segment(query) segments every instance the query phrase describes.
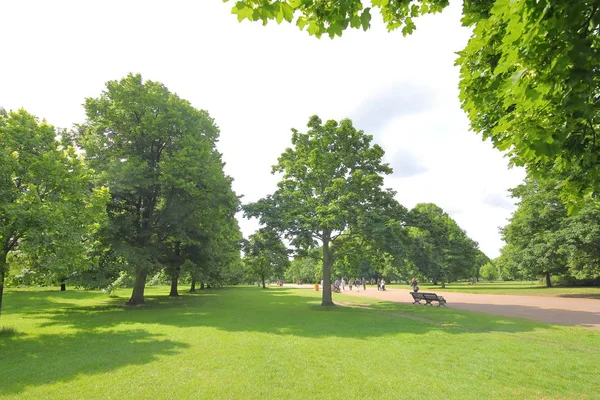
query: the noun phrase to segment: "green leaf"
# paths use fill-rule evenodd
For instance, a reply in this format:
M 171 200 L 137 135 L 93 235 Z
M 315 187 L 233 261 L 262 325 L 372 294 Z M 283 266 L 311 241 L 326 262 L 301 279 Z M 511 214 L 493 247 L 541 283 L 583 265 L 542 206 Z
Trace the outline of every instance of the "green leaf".
M 368 30 L 370 26 L 371 15 L 370 12 L 370 8 L 365 8 L 363 12 L 360 17 L 361 23 L 362 26 L 364 31 Z
M 285 19 L 286 21 L 291 22 L 293 19 L 294 12 L 294 8 L 286 3 L 282 3 L 281 8 L 282 11 Z

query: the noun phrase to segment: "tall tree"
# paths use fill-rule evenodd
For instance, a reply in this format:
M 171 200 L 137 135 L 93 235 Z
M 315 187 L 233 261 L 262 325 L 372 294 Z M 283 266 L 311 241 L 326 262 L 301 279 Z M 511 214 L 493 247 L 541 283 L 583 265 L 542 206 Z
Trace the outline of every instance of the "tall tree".
M 260 222 L 283 234 L 298 248 L 322 246 L 323 268 L 323 290 L 322 305 L 333 305 L 330 286 L 332 266 L 335 260 L 343 254 L 343 243 L 358 237 L 368 237 L 374 230 L 374 225 L 381 225 L 388 221 L 389 210 L 396 204 L 393 191 L 383 189 L 383 176 L 392 172 L 391 168 L 381 161 L 384 153 L 381 147 L 372 143 L 372 137 L 354 129 L 350 120 L 335 121 L 329 120 L 324 124 L 316 115 L 308 121 L 308 131 L 304 134 L 292 128 L 292 146 L 281 155 L 272 172 L 283 174 L 275 193 L 244 207 L 246 217 L 260 217 Z
M 276 232 L 268 228 L 261 228 L 255 233 L 251 235 L 244 245 L 244 251 L 245 255 L 243 261 L 248 274 L 259 279 L 262 284 L 262 288 L 266 288 L 265 279 L 275 277 L 279 279 L 283 278 L 285 271 L 289 266 L 288 251 Z
M 173 170 L 165 170 L 165 163 L 180 151 L 185 151 L 186 140 L 192 137 L 199 141 L 206 141 L 208 148 L 214 148 L 219 133 L 206 112 L 194 109 L 189 103 L 171 92 L 162 84 L 148 80 L 143 81 L 141 76 L 131 74 L 120 81 L 108 81 L 106 89 L 99 98 L 87 98 L 85 104 L 87 120 L 76 136 L 94 168 L 101 173 L 103 181 L 110 187 L 112 197 L 108 209 L 110 220 L 108 232 L 112 249 L 125 261 L 125 265 L 135 276 L 135 284 L 128 304 L 143 304 L 145 283 L 148 273 L 161 268 L 161 255 L 164 222 L 159 223 L 161 217 L 168 217 L 160 211 L 164 206 L 171 181 L 164 179 L 164 174 L 174 174 Z M 195 184 L 193 180 L 181 182 L 182 186 Z
M 86 248 L 82 241 L 94 233 L 102 221 L 108 192 L 106 188 L 92 189 L 93 173 L 76 153 L 74 147 L 64 145 L 57 141 L 58 132 L 50 125 L 37 119 L 23 110 L 0 114 L 0 312 L 8 253 L 18 249 L 32 257 L 42 257 L 44 262 L 41 266 L 51 273 L 62 276 L 78 268 L 83 268 Z

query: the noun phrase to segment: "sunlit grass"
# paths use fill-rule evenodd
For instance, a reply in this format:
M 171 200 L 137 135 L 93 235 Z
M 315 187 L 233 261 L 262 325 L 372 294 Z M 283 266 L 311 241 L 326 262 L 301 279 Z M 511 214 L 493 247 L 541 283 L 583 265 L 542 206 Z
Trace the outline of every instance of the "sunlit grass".
M 167 298 L 168 288 L 148 288 L 148 305 L 130 308 L 123 306 L 130 290 L 119 290 L 115 300 L 99 292 L 27 290 L 7 291 L 0 326 L 11 326 L 17 334 L 0 337 L 0 398 L 29 399 L 217 399 L 412 398 L 482 399 L 546 398 L 550 399 L 593 398 L 598 394 L 596 370 L 600 357 L 600 332 L 579 327 L 555 326 L 529 321 L 435 307 L 417 307 L 337 294 L 334 300 L 342 305 L 331 308 L 320 307 L 320 292 L 299 289 L 277 288 L 262 290 L 254 287 L 217 289 L 173 299 Z

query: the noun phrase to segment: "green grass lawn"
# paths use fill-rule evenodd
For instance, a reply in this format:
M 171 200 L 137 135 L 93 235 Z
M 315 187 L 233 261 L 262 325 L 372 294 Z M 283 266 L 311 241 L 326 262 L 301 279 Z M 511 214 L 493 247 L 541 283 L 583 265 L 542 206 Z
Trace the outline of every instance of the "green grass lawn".
M 498 282 L 479 282 L 475 284 L 470 284 L 467 282 L 447 283 L 445 288 L 442 289 L 440 285 L 433 285 L 426 283 L 419 283 L 420 291 L 440 291 L 469 293 L 490 294 L 538 295 L 545 296 L 571 297 L 592 298 L 600 298 L 600 287 L 570 287 L 556 286 L 548 288 L 540 284 L 536 281 L 512 282 Z M 393 284 L 385 286 L 389 288 L 397 288 L 411 290 L 410 286 L 406 284 Z
M 600 331 L 578 327 L 559 326 L 443 308 L 406 305 L 340 295 L 334 298 L 343 305 L 331 308 L 320 308 L 320 292 L 299 289 L 246 287 L 217 289 L 173 299 L 164 296 L 168 288 L 148 288 L 149 305 L 130 308 L 122 306 L 129 294 L 129 290 L 119 290 L 115 300 L 95 291 L 7 290 L 0 326 L 11 328 L 0 334 L 0 399 L 347 399 L 429 398 L 434 399 L 598 399 L 598 366 L 600 362 Z

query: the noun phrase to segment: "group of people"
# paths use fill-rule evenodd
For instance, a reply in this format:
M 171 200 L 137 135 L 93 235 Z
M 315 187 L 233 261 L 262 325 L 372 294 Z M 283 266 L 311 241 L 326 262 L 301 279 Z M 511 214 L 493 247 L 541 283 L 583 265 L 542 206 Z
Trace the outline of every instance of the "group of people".
M 349 279 L 347 282 L 344 276 L 335 280 L 332 286 L 332 291 L 337 292 L 346 291 L 346 285 L 348 285 L 351 292 L 354 287 L 358 293 L 360 291 L 360 287 L 362 284 L 363 290 L 366 290 L 366 284 L 367 282 L 363 276 L 361 279 L 357 278 L 353 279 L 355 280 Z M 378 291 L 386 291 L 385 286 L 386 284 L 385 279 L 381 278 L 376 281 Z M 419 292 L 418 280 L 416 278 L 412 278 L 412 279 L 409 283 L 411 287 L 414 292 Z M 370 283 L 373 284 L 375 280 L 371 279 Z M 321 285 L 324 283 L 321 281 Z
M 343 277 L 342 277 L 335 280 L 334 284 L 334 288 L 337 288 L 340 292 L 340 288 L 344 291 L 346 290 L 346 286 L 348 283 L 349 290 L 352 291 L 355 287 L 358 293 L 362 284 L 363 290 L 366 290 L 366 285 L 367 281 L 363 276 L 362 278 L 348 279 L 348 281 Z

